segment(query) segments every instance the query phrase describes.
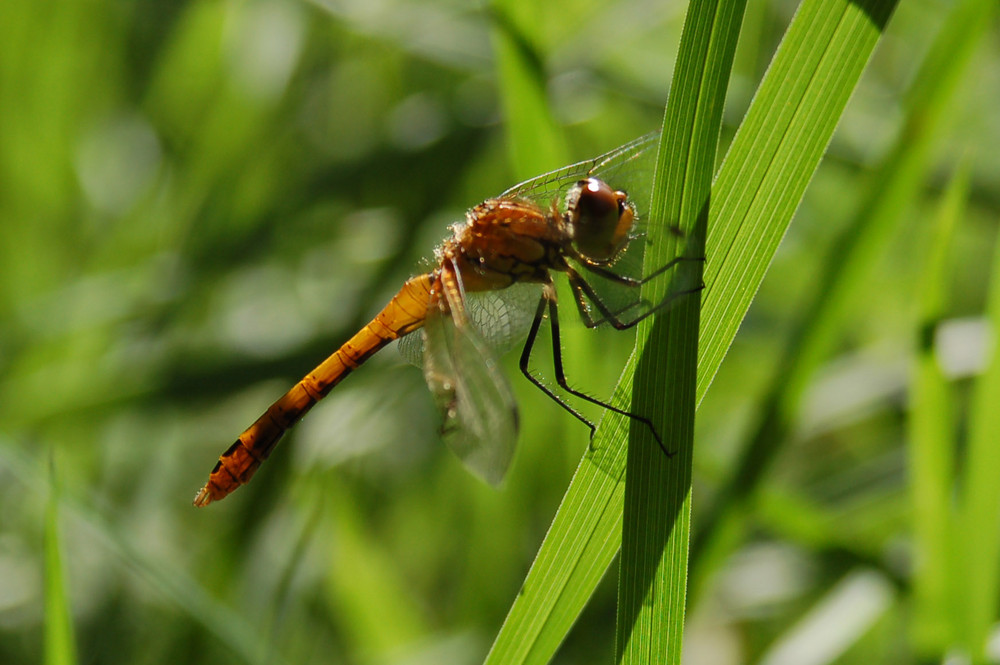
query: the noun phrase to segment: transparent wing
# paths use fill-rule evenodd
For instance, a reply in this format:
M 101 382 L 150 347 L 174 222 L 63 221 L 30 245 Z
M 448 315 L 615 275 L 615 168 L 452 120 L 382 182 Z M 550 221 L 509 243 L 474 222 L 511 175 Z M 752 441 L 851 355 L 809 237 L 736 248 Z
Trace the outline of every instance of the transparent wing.
M 453 311 L 451 316 L 442 313 L 434 306 L 428 314 L 424 329 L 424 372 L 427 383 L 444 418 L 442 437 L 455 453 L 472 472 L 491 484 L 498 484 L 504 477 L 511 463 L 517 439 L 518 427 L 516 403 L 508 383 L 500 370 L 494 353 L 470 325 L 456 325 Z
M 501 194 L 500 198 L 522 198 L 534 201 L 545 207 L 554 199 L 561 199 L 568 188 L 580 179 L 590 176 L 599 177 L 613 187 L 627 192 L 642 216 L 648 208 L 659 132 L 654 132 L 634 140 L 598 157 L 567 166 L 530 179 L 512 187 Z
M 541 284 L 517 283 L 503 290 L 471 293 L 466 294 L 466 315 L 481 339 L 499 357 L 520 345 L 525 339 L 541 294 Z M 424 336 L 413 334 L 399 340 L 399 351 L 406 361 L 419 367 L 424 367 Z
M 426 325 L 425 321 L 425 329 L 401 338 L 398 340 L 397 347 L 398 351 L 405 361 L 415 366 L 422 368 L 424 367 L 424 340 Z
M 466 294 L 466 309 L 468 318 L 479 334 L 499 356 L 522 344 L 531 325 L 538 302 L 541 296 L 541 284 L 517 283 L 503 290 L 471 293 Z

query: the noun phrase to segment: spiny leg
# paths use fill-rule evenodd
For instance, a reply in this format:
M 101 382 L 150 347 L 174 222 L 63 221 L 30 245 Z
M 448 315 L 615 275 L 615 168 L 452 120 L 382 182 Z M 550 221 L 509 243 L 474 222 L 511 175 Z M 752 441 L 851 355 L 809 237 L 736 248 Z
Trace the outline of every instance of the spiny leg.
M 643 320 L 664 309 L 682 296 L 697 292 L 704 288 L 704 283 L 694 288 L 669 293 L 656 305 L 639 315 L 630 319 L 623 319 L 622 316 L 631 309 L 650 304 L 642 299 L 632 302 L 616 311 L 609 308 L 586 280 L 575 270 L 570 269 L 566 271 L 573 291 L 577 307 L 586 326 L 591 329 L 606 322 L 618 330 L 625 330 L 633 327 Z M 597 267 L 584 265 L 590 270 L 603 277 L 614 275 L 613 281 L 628 286 L 639 287 L 686 258 L 681 257 L 670 262 L 645 278 L 637 279 L 620 276 Z M 593 317 L 587 305 L 587 299 L 597 308 L 601 315 L 599 319 Z
M 644 299 L 639 299 L 629 303 L 616 311 L 611 311 L 586 282 L 575 270 L 566 270 L 569 283 L 573 291 L 574 300 L 581 318 L 586 327 L 592 329 L 606 322 L 610 322 L 613 327 L 623 329 L 620 325 L 616 326 L 614 322 L 620 322 L 623 315 L 630 310 L 648 304 Z M 588 304 L 588 298 L 596 306 L 601 314 L 601 318 L 595 318 L 591 312 Z
M 680 256 L 673 259 L 649 274 L 641 278 L 636 278 L 618 274 L 604 266 L 583 260 L 582 257 L 578 258 L 580 262 L 587 270 L 608 280 L 617 283 L 627 286 L 641 286 L 651 281 L 680 263 L 686 261 L 703 261 L 703 258 L 692 258 Z
M 596 426 L 557 395 L 529 371 L 529 360 L 546 306 L 548 306 L 551 322 L 553 361 L 557 384 L 569 394 L 644 424 L 649 428 L 661 449 L 670 458 L 674 453 L 667 450 L 657 430 L 649 418 L 620 408 L 570 387 L 565 375 L 562 359 L 558 313 L 558 306 L 554 290 L 551 284 L 546 284 L 520 360 L 521 372 L 552 399 L 590 428 L 592 438 L 596 430 Z
M 541 297 L 519 361 L 519 366 L 522 373 L 531 382 L 565 410 L 586 425 L 590 430 L 592 439 L 597 427 L 584 416 L 553 391 L 530 371 L 530 357 L 538 334 L 548 301 L 544 291 Z M 546 284 L 545 291 L 549 290 L 552 285 Z
M 558 317 L 558 305 L 555 299 L 553 290 L 553 296 L 549 301 L 549 307 L 552 335 L 552 345 L 554 366 L 557 384 L 570 394 L 641 423 L 647 426 L 661 449 L 668 458 L 673 456 L 673 452 L 667 450 L 658 431 L 650 419 L 642 415 L 616 407 L 613 405 L 570 387 L 565 375 L 562 360 L 559 322 Z

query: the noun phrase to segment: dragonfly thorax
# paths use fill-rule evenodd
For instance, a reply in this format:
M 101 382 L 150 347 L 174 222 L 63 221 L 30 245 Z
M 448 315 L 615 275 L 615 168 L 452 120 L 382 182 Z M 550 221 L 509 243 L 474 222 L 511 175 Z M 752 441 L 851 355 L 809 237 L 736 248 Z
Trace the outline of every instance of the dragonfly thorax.
M 635 210 L 626 193 L 612 189 L 608 184 L 598 178 L 587 178 L 577 182 L 567 193 L 565 221 L 570 233 L 573 246 L 581 257 L 593 263 L 602 264 L 611 263 L 628 244 L 635 217 Z

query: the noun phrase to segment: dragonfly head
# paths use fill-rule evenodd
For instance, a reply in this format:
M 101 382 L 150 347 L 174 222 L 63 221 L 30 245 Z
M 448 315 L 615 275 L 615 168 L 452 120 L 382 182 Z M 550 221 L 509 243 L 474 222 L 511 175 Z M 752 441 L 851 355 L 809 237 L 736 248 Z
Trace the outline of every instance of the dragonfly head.
M 596 263 L 611 263 L 627 245 L 631 237 L 630 233 L 635 219 L 635 209 L 625 192 L 613 190 L 608 184 L 596 178 L 588 178 L 579 181 L 568 191 L 566 202 L 566 217 L 574 247 L 581 256 Z

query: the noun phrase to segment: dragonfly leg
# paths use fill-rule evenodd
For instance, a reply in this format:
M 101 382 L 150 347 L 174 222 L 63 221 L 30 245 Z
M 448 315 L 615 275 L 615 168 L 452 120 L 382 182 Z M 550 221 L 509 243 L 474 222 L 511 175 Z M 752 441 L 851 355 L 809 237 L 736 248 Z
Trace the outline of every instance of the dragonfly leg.
M 590 285 L 577 271 L 570 269 L 567 273 L 578 308 L 586 326 L 592 328 L 606 322 L 618 330 L 625 330 L 635 326 L 641 321 L 671 305 L 682 296 L 697 292 L 704 288 L 704 282 L 696 287 L 668 293 L 659 303 L 652 307 L 646 299 L 639 299 L 617 310 L 611 310 Z M 704 259 L 690 259 L 686 257 L 678 257 L 641 279 L 618 275 L 600 266 L 581 264 L 590 271 L 604 278 L 629 287 L 638 287 L 652 280 L 683 261 L 692 260 L 702 261 Z M 637 316 L 625 319 L 624 315 L 631 310 L 645 306 L 650 308 Z M 586 301 L 591 301 L 601 314 L 601 318 L 594 318 Z
M 527 378 L 567 411 L 583 422 L 590 428 L 592 438 L 596 430 L 595 425 L 574 409 L 530 372 L 529 360 L 546 307 L 548 308 L 551 322 L 553 361 L 557 384 L 569 394 L 646 425 L 667 457 L 672 457 L 674 452 L 667 450 L 660 435 L 649 418 L 620 408 L 575 389 L 570 386 L 565 375 L 562 359 L 557 299 L 551 284 L 546 284 L 520 360 L 520 368 Z
M 551 285 L 547 284 L 539 301 L 534 318 L 523 348 L 519 363 L 522 374 L 537 387 L 565 410 L 586 425 L 590 430 L 592 439 L 597 427 L 582 414 L 571 406 L 530 371 L 530 358 L 546 309 L 550 302 L 548 293 L 551 289 Z M 560 362 L 558 372 L 561 376 L 561 349 L 560 352 Z
M 704 261 L 702 258 L 693 259 L 681 256 L 673 259 L 649 274 L 641 278 L 636 278 L 618 274 L 607 268 L 599 264 L 585 261 L 579 261 L 587 270 L 607 280 L 628 286 L 633 286 L 637 287 L 645 284 L 671 269 L 682 262 L 690 260 Z
M 568 270 L 567 276 L 574 295 L 574 299 L 579 313 L 586 327 L 595 328 L 605 322 L 620 321 L 622 316 L 630 310 L 644 305 L 649 306 L 648 301 L 641 299 L 632 302 L 613 313 L 576 271 Z M 595 318 L 588 304 L 588 300 L 595 305 L 601 314 L 600 318 Z

